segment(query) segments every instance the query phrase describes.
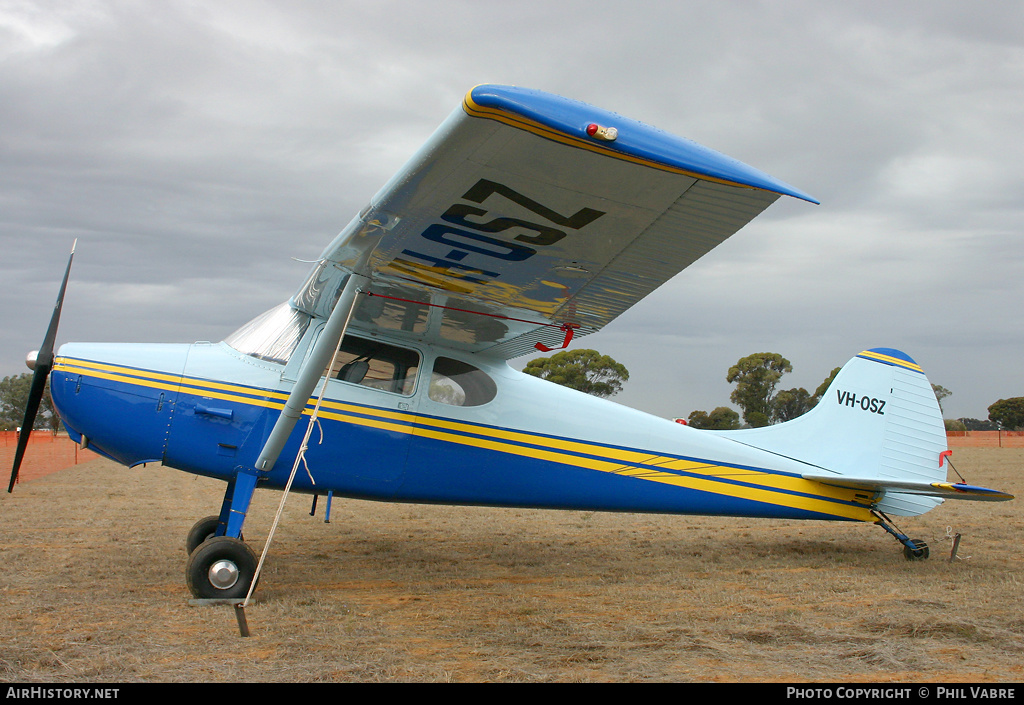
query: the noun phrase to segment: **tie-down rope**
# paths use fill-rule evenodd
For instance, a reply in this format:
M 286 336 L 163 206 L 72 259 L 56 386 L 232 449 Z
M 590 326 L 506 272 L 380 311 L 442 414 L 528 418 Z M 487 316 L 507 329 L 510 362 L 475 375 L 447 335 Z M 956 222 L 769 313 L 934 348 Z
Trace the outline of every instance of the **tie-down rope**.
M 246 597 L 241 606 L 242 610 L 248 605 L 256 585 L 272 540 L 280 520 L 292 484 L 300 464 L 304 465 L 312 483 L 315 484 L 304 455 L 308 449 L 309 440 L 314 424 L 319 427 L 318 414 L 327 389 L 327 380 L 325 379 L 310 418 L 308 425 L 285 487 L 273 522 Z M 355 308 L 354 304 L 350 309 L 344 326 L 342 330 L 342 339 Z M 333 369 L 342 348 L 338 345 L 332 358 L 330 369 Z M 321 444 L 323 440 L 323 434 L 321 429 Z

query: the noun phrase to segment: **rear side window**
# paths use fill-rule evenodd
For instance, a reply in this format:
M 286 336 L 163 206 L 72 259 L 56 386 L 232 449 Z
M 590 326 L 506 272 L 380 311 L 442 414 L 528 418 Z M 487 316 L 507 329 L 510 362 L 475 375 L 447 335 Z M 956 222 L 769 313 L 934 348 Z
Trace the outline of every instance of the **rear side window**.
M 444 357 L 438 357 L 434 362 L 428 396 L 432 401 L 457 406 L 477 406 L 488 403 L 495 398 L 497 391 L 496 385 L 489 375 L 476 367 L 460 361 Z

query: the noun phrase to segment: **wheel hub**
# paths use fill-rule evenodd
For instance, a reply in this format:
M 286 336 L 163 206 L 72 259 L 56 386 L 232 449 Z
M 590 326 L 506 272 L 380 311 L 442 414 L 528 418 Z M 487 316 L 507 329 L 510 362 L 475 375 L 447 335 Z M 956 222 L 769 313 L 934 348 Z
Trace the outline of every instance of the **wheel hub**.
M 225 590 L 230 588 L 236 584 L 239 578 L 239 571 L 237 566 L 234 562 L 227 560 L 218 560 L 212 564 L 208 572 L 209 580 L 211 585 L 218 589 Z

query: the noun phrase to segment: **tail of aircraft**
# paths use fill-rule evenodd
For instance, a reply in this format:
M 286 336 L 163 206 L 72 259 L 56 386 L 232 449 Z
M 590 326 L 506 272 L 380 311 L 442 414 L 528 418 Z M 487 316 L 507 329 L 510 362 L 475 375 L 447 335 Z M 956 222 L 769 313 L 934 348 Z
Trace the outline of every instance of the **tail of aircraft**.
M 913 517 L 934 508 L 946 498 L 999 500 L 1012 499 L 1012 495 L 979 487 L 946 481 L 946 437 L 943 420 L 933 389 L 920 366 L 906 354 L 892 349 L 880 348 L 861 352 L 841 369 L 815 408 L 797 419 L 771 427 L 724 432 L 730 439 L 802 462 L 808 466 L 804 478 L 838 486 L 864 489 L 878 493 L 874 507 L 882 512 Z

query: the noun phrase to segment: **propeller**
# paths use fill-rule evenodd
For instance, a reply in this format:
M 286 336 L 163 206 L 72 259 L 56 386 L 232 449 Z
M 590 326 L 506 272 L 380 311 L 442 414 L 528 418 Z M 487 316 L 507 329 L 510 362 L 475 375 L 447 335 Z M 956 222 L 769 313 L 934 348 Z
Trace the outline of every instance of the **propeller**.
M 28 358 L 29 366 L 33 368 L 34 372 L 24 416 L 19 435 L 8 489 L 8 493 L 12 492 L 17 481 L 20 467 L 42 398 L 48 376 L 53 367 L 54 355 L 54 345 L 62 306 L 77 242 L 77 238 L 73 245 L 61 286 L 42 346 L 35 355 L 34 364 L 32 364 L 32 353 Z

